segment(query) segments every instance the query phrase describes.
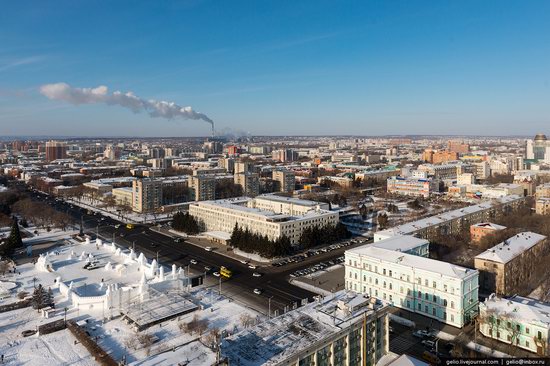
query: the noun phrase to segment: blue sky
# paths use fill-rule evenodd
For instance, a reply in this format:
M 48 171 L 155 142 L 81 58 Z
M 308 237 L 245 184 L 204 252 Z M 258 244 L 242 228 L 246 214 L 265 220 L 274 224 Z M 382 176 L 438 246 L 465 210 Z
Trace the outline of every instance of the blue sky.
M 131 91 L 142 98 L 172 101 L 204 113 L 214 120 L 217 128 L 268 135 L 309 135 L 351 134 L 362 135 L 407 134 L 531 135 L 539 131 L 550 134 L 550 1 L 322 1 L 200 1 L 20 1 L 2 2 L 0 13 L 0 135 L 199 136 L 209 134 L 209 124 L 200 121 L 155 119 L 120 107 L 95 104 L 77 106 L 47 99 L 37 91 L 43 84 L 64 82 L 76 87 L 107 86 L 110 90 Z

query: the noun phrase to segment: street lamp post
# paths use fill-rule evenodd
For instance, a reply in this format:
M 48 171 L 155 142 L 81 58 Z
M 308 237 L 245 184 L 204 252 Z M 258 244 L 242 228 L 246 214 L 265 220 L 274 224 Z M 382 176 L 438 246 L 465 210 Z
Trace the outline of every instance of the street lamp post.
M 272 296 L 268 298 L 268 319 L 272 318 L 271 317 L 271 299 L 274 297 Z
M 221 279 L 221 275 L 219 278 L 219 294 L 221 297 L 221 286 L 222 282 Z

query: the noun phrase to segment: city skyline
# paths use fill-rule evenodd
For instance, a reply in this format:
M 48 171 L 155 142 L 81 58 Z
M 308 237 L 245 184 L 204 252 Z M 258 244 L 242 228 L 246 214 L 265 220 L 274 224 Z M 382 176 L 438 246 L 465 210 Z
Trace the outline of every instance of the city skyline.
M 131 92 L 147 100 L 168 100 L 184 107 L 189 106 L 213 119 L 219 132 L 258 135 L 343 135 L 366 136 L 395 135 L 513 135 L 530 136 L 546 131 L 550 109 L 549 64 L 550 46 L 545 37 L 550 28 L 544 16 L 550 6 L 547 2 L 494 2 L 426 3 L 414 2 L 338 4 L 330 2 L 308 2 L 293 4 L 238 2 L 230 5 L 199 1 L 157 4 L 120 2 L 102 7 L 64 2 L 55 7 L 32 1 L 6 5 L 0 17 L 0 80 L 0 134 L 12 136 L 209 136 L 211 126 L 200 121 L 179 119 L 163 120 L 110 105 L 74 105 L 48 99 L 40 93 L 40 87 L 61 82 L 77 88 L 109 87 L 109 91 Z

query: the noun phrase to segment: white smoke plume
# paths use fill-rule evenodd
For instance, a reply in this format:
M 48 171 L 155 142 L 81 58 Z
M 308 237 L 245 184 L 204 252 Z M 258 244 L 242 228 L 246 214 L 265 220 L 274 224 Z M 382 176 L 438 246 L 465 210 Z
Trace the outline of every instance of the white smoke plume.
M 211 124 L 213 129 L 213 121 L 204 114 L 195 111 L 190 107 L 181 107 L 173 102 L 150 100 L 146 100 L 138 97 L 131 92 L 125 93 L 118 91 L 109 94 L 107 86 L 99 86 L 95 88 L 75 88 L 65 83 L 57 83 L 53 84 L 47 84 L 40 87 L 40 93 L 50 99 L 64 101 L 75 105 L 86 104 L 103 103 L 109 105 L 118 105 L 129 109 L 136 113 L 144 111 L 148 113 L 151 117 L 160 117 L 170 119 L 180 117 L 185 119 L 198 120 L 202 120 Z

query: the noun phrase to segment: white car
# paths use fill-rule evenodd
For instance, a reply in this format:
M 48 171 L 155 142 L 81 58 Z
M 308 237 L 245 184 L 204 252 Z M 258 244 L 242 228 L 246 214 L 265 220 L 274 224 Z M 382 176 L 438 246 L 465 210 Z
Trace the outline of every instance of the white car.
M 192 260 L 191 258 L 190 263 L 196 265 L 198 263 L 197 260 L 193 259 Z
M 248 268 L 252 269 L 256 269 L 258 267 L 252 264 L 250 264 L 249 263 Z
M 261 273 L 255 272 L 253 273 L 253 277 L 260 277 L 263 275 Z
M 116 224 L 114 227 L 117 229 L 119 229 L 121 226 L 121 224 Z
M 258 288 L 256 288 L 252 291 L 257 295 L 260 295 L 262 292 L 262 290 Z
M 219 272 L 215 272 L 212 274 L 216 277 L 220 277 L 220 273 Z
M 211 250 L 212 252 L 212 247 L 208 247 L 210 246 L 206 247 L 205 246 L 205 250 L 210 252 Z

